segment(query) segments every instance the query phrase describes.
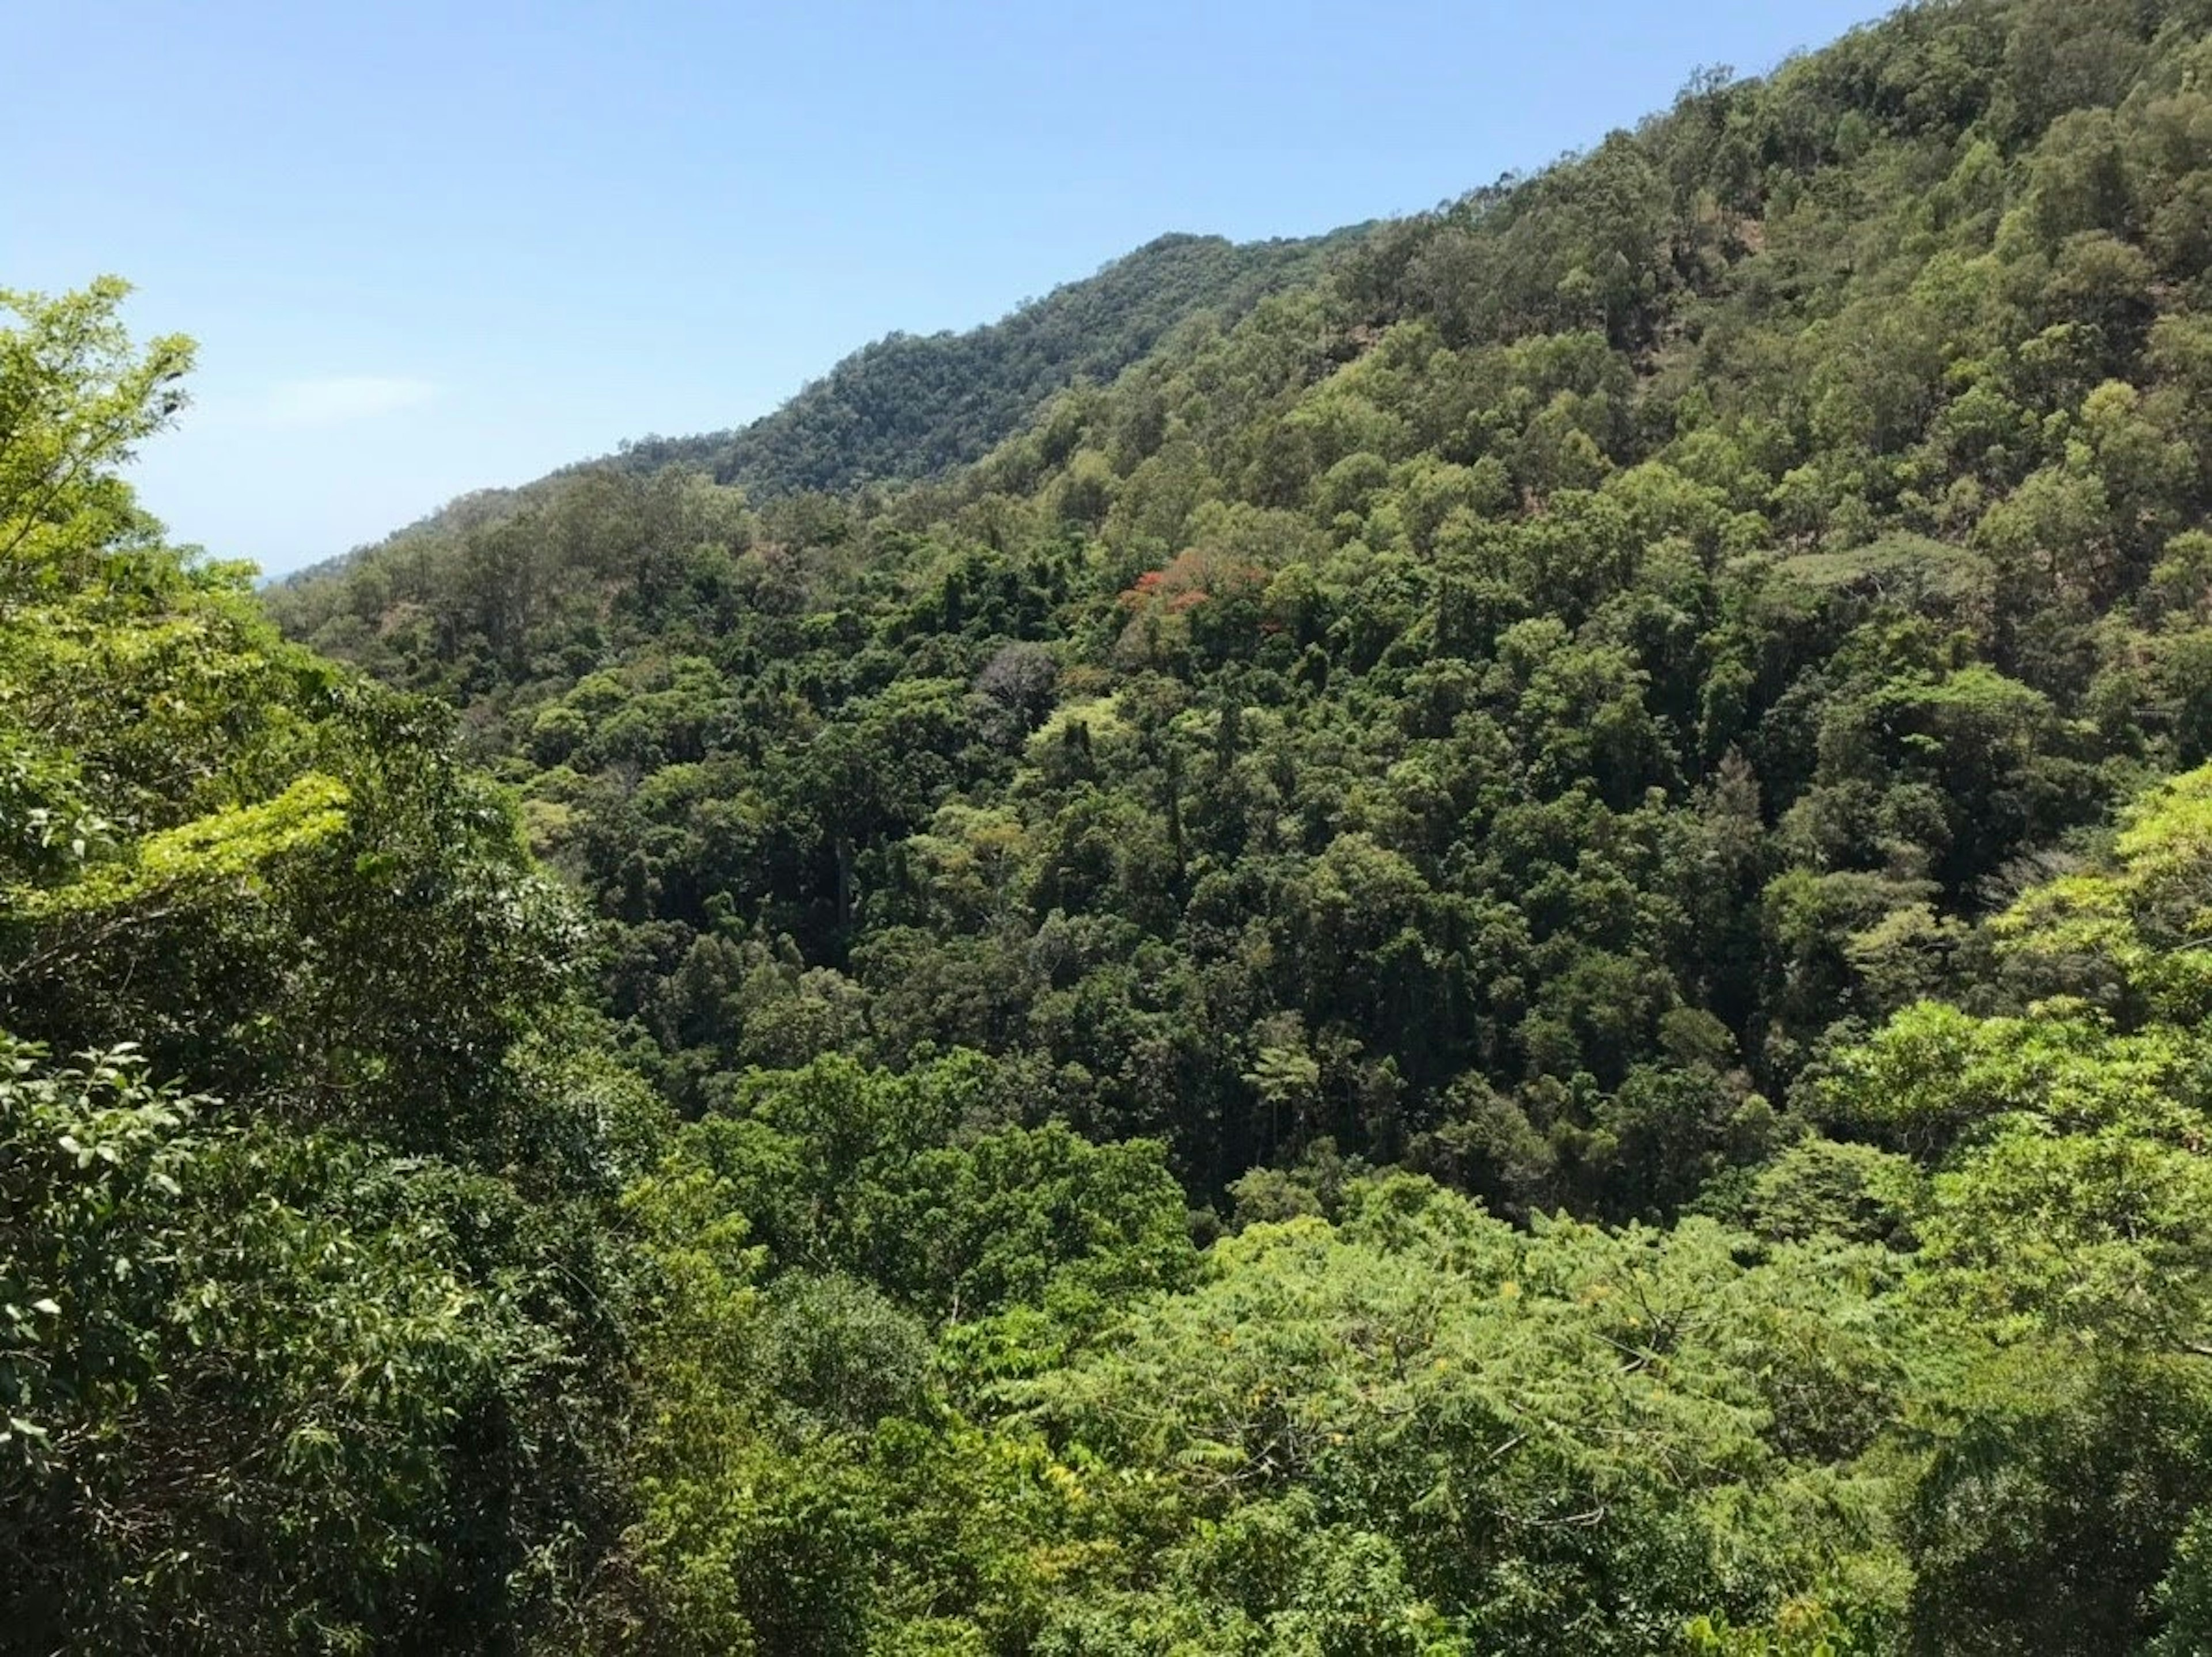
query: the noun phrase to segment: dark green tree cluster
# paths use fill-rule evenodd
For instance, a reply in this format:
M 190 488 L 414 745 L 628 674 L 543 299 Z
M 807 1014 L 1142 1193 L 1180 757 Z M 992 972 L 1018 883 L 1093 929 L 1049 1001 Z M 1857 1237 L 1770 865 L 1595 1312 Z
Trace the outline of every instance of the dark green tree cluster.
M 731 434 L 663 445 L 647 440 L 624 452 L 629 464 L 648 468 L 672 461 L 704 460 L 720 482 L 738 484 L 757 496 L 849 489 L 865 483 L 928 477 L 973 462 L 1026 424 L 1053 394 L 1075 383 L 1105 384 L 1197 319 L 1231 325 L 1266 295 L 1309 279 L 1353 239 L 1352 232 L 1326 237 L 1236 245 L 1217 237 L 1166 235 L 979 330 L 923 337 L 895 334 L 853 355 L 770 415 Z

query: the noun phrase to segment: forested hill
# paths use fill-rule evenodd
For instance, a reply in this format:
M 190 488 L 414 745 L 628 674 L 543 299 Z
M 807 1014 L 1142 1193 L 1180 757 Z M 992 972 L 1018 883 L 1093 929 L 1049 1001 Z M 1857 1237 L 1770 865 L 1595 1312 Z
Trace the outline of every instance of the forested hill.
M 672 1096 L 698 1109 L 731 1070 L 834 1048 L 895 1065 L 955 1045 L 1020 1058 L 1041 1103 L 1097 1132 L 1164 1134 L 1198 1195 L 1316 1144 L 1449 1172 L 1501 1204 L 1657 1217 L 1758 1157 L 1828 1046 L 1979 960 L 1975 925 L 2162 769 L 2204 759 L 2212 731 L 2199 602 L 2212 319 L 2202 314 L 2208 171 L 2193 15 L 2088 3 L 1975 3 L 1913 9 L 1754 83 L 1704 78 L 1671 111 L 1523 183 L 1375 231 L 1328 270 L 1225 327 L 1187 331 L 1105 386 L 1077 387 L 973 469 L 902 493 L 750 497 L 684 471 L 580 474 L 525 512 L 271 595 L 293 634 L 463 707 L 467 728 L 525 793 L 540 847 L 585 889 L 607 928 L 607 992 Z
M 1754 82 L 1703 76 L 1668 109 L 1537 175 L 1387 226 L 1229 323 L 1194 321 L 1103 384 L 1071 385 L 975 463 L 906 487 L 755 495 L 687 466 L 595 467 L 265 597 L 162 545 L 112 469 L 164 416 L 182 346 L 126 347 L 112 291 L 7 301 L 0 413 L 0 1535 L 15 1563 L 0 1617 L 44 1651 L 466 1650 L 1054 1657 L 2198 1654 L 2212 1647 L 2212 0 L 1953 0 L 1908 9 Z
M 930 477 L 975 460 L 1030 421 L 1053 394 L 1079 382 L 1108 383 L 1200 313 L 1231 324 L 1268 294 L 1310 278 L 1358 233 L 1344 230 L 1328 237 L 1235 244 L 1219 237 L 1168 234 L 982 328 L 922 336 L 896 333 L 848 357 L 773 413 L 735 431 L 680 440 L 647 439 L 629 446 L 621 458 L 633 468 L 678 463 L 708 469 L 719 483 L 740 484 L 754 498 Z
M 1170 234 L 1020 307 L 1001 320 L 963 332 L 890 335 L 848 356 L 773 412 L 738 428 L 685 437 L 647 436 L 528 485 L 473 492 L 372 547 L 327 561 L 292 579 L 318 580 L 361 558 L 459 535 L 531 507 L 575 474 L 608 469 L 645 475 L 668 467 L 699 471 L 743 487 L 753 498 L 920 480 L 975 460 L 1033 418 L 1053 395 L 1079 382 L 1106 383 L 1199 316 L 1231 324 L 1268 294 L 1312 278 L 1361 234 L 1357 228 L 1320 237 L 1237 244 L 1218 237 Z

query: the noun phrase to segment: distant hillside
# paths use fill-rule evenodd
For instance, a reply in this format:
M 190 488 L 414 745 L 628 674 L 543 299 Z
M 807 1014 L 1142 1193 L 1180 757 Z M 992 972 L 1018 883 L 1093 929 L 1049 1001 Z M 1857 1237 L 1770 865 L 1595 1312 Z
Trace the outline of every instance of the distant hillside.
M 1367 227 L 1352 227 L 1320 237 L 1237 244 L 1218 236 L 1169 234 L 997 321 L 962 333 L 891 334 L 844 359 L 774 412 L 739 428 L 684 437 L 648 436 L 520 488 L 475 490 L 376 543 L 377 548 L 469 532 L 544 498 L 561 478 L 609 466 L 639 475 L 674 466 L 712 473 L 717 482 L 739 484 L 754 498 L 926 478 L 975 461 L 1029 422 L 1053 395 L 1079 382 L 1105 383 L 1152 351 L 1179 327 L 1205 314 L 1228 326 L 1267 295 L 1314 279 L 1329 258 L 1355 244 Z M 325 576 L 361 556 L 363 548 L 288 575 L 288 585 Z
M 1310 276 L 1328 254 L 1357 237 L 1351 230 L 1324 238 L 1234 244 L 1220 237 L 1166 235 L 986 327 L 924 337 L 895 334 L 847 358 L 775 412 L 733 433 L 667 443 L 648 440 L 627 452 L 633 459 L 707 461 L 720 482 L 739 483 L 753 495 L 845 489 L 867 482 L 929 476 L 974 461 L 1021 427 L 1054 392 L 1078 381 L 1108 382 L 1196 314 L 1208 312 L 1227 323 L 1267 295 Z

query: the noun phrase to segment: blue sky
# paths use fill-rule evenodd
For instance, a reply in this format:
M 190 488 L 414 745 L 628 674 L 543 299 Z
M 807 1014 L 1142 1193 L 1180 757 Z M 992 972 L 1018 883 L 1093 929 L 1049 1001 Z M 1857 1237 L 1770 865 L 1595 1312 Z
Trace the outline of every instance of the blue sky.
M 60 289 L 110 270 L 136 282 L 132 325 L 201 341 L 193 409 L 141 458 L 141 493 L 180 538 L 280 571 L 378 537 L 471 487 L 518 483 L 636 435 L 719 428 L 761 414 L 872 337 L 979 324 L 1167 230 L 1285 236 L 1428 206 L 1510 169 L 1529 169 L 1667 102 L 1694 67 L 1722 62 L 1753 73 L 1887 9 L 1864 0 L 1557 1 L 1543 5 L 1382 0 L 1326 6 L 1287 0 L 1132 0 L 1121 4 L 738 4 L 491 0 L 78 0 L 21 9 L 6 30 L 15 73 L 0 110 L 0 150 L 14 158 L 0 211 L 0 286 Z

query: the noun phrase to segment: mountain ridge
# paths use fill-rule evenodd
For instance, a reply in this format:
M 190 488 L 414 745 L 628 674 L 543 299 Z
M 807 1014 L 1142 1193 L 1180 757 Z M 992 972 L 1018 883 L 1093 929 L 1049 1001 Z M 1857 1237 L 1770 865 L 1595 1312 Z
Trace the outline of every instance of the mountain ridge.
M 525 505 L 567 476 L 602 469 L 647 473 L 670 466 L 702 470 L 762 500 L 782 494 L 916 481 L 973 461 L 1014 430 L 1052 395 L 1084 379 L 1109 379 L 1176 329 L 1207 314 L 1229 323 L 1267 293 L 1292 282 L 1364 233 L 1364 224 L 1310 236 L 1239 242 L 1203 233 L 1168 232 L 1080 276 L 1018 304 L 997 321 L 921 335 L 896 330 L 851 352 L 769 411 L 741 427 L 688 436 L 646 435 L 623 442 L 613 452 L 568 463 L 530 483 L 471 491 L 380 538 L 277 577 L 275 584 L 313 581 L 392 543 L 470 529 Z

